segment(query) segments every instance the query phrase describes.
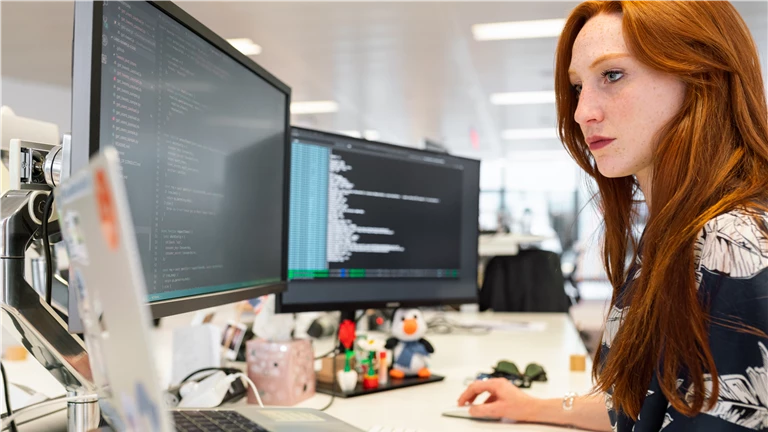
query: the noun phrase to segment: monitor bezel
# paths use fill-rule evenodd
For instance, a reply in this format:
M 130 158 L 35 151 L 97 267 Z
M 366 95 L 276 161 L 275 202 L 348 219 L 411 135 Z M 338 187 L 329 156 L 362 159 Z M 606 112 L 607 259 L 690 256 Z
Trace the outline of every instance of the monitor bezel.
M 285 96 L 283 195 L 282 252 L 280 282 L 243 288 L 234 290 L 152 302 L 148 302 L 154 319 L 253 298 L 268 294 L 274 294 L 284 291 L 287 286 L 288 213 L 289 209 L 291 132 L 290 119 L 291 88 L 254 61 L 240 52 L 218 35 L 170 1 L 146 1 L 146 2 L 206 41 L 274 87 Z M 72 84 L 72 146 L 70 170 L 69 174 L 87 166 L 90 157 L 99 151 L 101 91 L 101 52 L 103 1 L 89 2 L 75 2 L 75 19 L 73 45 Z M 69 332 L 82 332 L 82 326 L 75 301 L 75 294 L 70 287 Z
M 276 313 L 293 313 L 323 311 L 344 311 L 366 309 L 387 309 L 407 307 L 425 307 L 474 303 L 478 303 L 478 289 L 474 296 L 464 297 L 446 297 L 442 298 L 410 299 L 406 301 L 401 301 L 396 299 L 375 301 L 336 302 L 320 303 L 316 302 L 308 303 L 284 303 L 283 293 L 276 294 Z M 340 139 L 355 141 L 365 144 L 370 144 L 396 152 L 400 151 L 432 157 L 448 157 L 470 163 L 480 164 L 480 160 L 444 153 L 437 153 L 427 150 L 393 144 L 385 142 L 353 137 L 335 132 L 296 126 L 292 126 L 290 136 L 293 137 L 293 130 L 303 131 L 309 133 L 317 133 Z M 471 269 L 472 279 L 477 287 L 479 255 L 475 266 Z M 476 233 L 474 237 L 474 250 L 478 250 L 479 240 L 479 225 L 476 224 Z M 291 281 L 287 281 L 287 289 L 290 290 Z M 427 279 L 423 282 L 427 283 L 433 279 Z M 480 191 L 478 183 L 478 201 Z M 412 282 L 418 279 L 411 279 Z

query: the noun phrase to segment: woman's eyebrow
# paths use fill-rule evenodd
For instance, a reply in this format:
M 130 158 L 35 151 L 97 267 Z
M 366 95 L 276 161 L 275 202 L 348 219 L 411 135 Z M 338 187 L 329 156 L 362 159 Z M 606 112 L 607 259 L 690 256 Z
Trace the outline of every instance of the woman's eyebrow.
M 614 59 L 628 57 L 631 55 L 625 52 L 618 52 L 616 53 L 609 53 L 602 55 L 595 59 L 589 67 L 590 69 L 594 69 L 603 62 Z M 569 77 L 573 75 L 578 75 L 575 71 L 571 69 L 568 70 Z

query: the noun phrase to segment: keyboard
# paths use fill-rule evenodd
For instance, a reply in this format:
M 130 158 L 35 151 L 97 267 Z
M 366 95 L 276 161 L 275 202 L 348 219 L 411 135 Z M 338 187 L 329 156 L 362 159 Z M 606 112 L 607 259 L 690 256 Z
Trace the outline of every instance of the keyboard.
M 422 432 L 418 430 L 410 428 L 392 427 L 376 425 L 368 430 L 368 432 Z
M 173 411 L 173 418 L 177 432 L 241 432 L 245 431 L 252 432 L 270 432 L 257 424 L 240 414 L 234 411 L 200 411 L 187 410 L 183 411 Z

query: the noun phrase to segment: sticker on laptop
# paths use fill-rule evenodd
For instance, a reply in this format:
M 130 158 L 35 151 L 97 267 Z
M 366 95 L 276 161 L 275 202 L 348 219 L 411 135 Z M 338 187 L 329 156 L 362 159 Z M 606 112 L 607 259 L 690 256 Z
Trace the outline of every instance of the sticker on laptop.
M 65 182 L 55 189 L 56 199 L 62 206 L 66 206 L 73 202 L 91 194 L 93 187 L 92 177 L 85 172 L 79 172 L 74 174 L 70 177 L 69 181 Z
M 143 383 L 136 382 L 134 388 L 134 398 L 122 391 L 120 395 L 120 400 L 126 426 L 128 431 L 135 432 L 158 431 L 162 430 L 160 414 L 158 406 L 152 401 Z
M 79 268 L 73 266 L 72 271 L 72 275 L 70 283 L 70 286 L 74 286 L 74 290 L 79 296 L 78 303 L 83 303 L 87 304 L 88 299 L 83 276 Z
M 117 218 L 117 214 L 114 199 L 106 173 L 103 169 L 97 169 L 94 174 L 95 186 L 95 193 L 102 233 L 109 249 L 113 251 L 117 250 L 119 243 L 119 236 Z
M 62 228 L 70 262 L 78 263 L 84 265 L 89 265 L 88 253 L 82 233 L 81 228 L 80 217 L 78 213 L 74 211 L 67 211 L 62 218 L 63 226 Z

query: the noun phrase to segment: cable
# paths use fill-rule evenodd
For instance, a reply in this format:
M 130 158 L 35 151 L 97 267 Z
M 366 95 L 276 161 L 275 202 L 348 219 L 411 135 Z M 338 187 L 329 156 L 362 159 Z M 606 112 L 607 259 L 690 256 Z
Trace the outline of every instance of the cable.
M 265 408 L 260 397 L 257 387 L 249 377 L 243 373 L 238 373 L 233 376 L 243 378 L 248 383 L 251 388 L 251 389 L 256 397 L 258 403 L 261 408 Z
M 50 305 L 52 300 L 53 261 L 52 260 L 50 244 L 48 234 L 48 223 L 54 199 L 54 193 L 51 191 L 46 199 L 43 213 L 42 226 L 42 233 L 44 248 L 44 252 L 46 264 L 45 295 L 46 303 Z
M 319 360 L 327 357 L 337 352 L 337 348 L 334 347 L 333 349 L 321 355 L 315 357 L 314 360 Z M 335 340 L 334 343 L 335 345 Z
M 340 349 L 339 348 L 338 335 L 341 323 L 337 329 L 336 335 L 334 341 L 334 349 L 327 354 L 328 355 L 333 354 L 332 361 L 332 376 L 331 397 L 327 405 L 320 409 L 319 411 L 326 411 L 332 405 L 335 400 L 337 391 L 336 387 L 337 381 L 337 360 Z M 355 319 L 356 326 L 362 318 L 366 316 L 365 310 L 361 315 Z
M 337 363 L 337 355 L 334 355 L 332 362 L 333 362 L 332 367 L 332 374 L 333 374 L 331 390 L 331 398 L 327 405 L 320 409 L 320 411 L 326 411 L 333 403 L 335 399 L 337 390 L 336 391 L 337 377 L 337 373 L 336 369 Z
M 341 323 L 340 323 L 336 330 L 334 337 L 334 348 L 327 352 L 321 355 L 315 357 L 314 360 L 319 360 L 327 357 L 333 354 L 338 352 L 338 347 L 336 346 L 338 343 L 338 335 Z M 367 315 L 364 310 L 361 315 L 355 318 L 355 323 L 357 327 L 361 319 Z
M 203 372 L 210 371 L 222 371 L 227 374 L 231 374 L 240 372 L 241 371 L 235 368 L 219 367 L 205 367 L 207 368 L 202 368 L 193 372 L 188 375 L 182 380 L 180 381 L 179 385 L 182 385 L 196 375 Z
M 340 326 L 337 329 L 336 335 L 334 341 L 335 346 L 333 350 L 322 356 L 317 358 L 326 357 L 331 354 L 334 354 L 332 360 L 332 375 L 331 398 L 327 404 L 327 405 L 320 409 L 320 411 L 324 411 L 328 409 L 333 403 L 335 399 L 337 390 L 336 388 L 337 380 L 337 359 L 340 349 L 339 350 L 338 334 Z M 356 325 L 366 314 L 364 310 L 363 312 L 359 317 L 355 318 Z
M 16 423 L 12 420 L 13 414 L 11 407 L 10 397 L 9 392 L 9 384 L 5 370 L 5 369 L 1 361 L 0 364 L 0 374 L 2 375 L 4 396 L 6 408 L 8 414 L 8 418 L 12 418 L 8 422 L 9 428 L 11 432 L 17 432 Z
M 98 399 L 98 395 L 94 394 L 89 395 L 85 395 L 69 397 L 51 400 L 35 404 L 18 410 L 6 418 L 3 424 L 3 428 L 14 422 L 17 417 L 30 411 L 32 411 L 57 404 L 61 402 L 72 402 L 87 401 L 95 403 Z

